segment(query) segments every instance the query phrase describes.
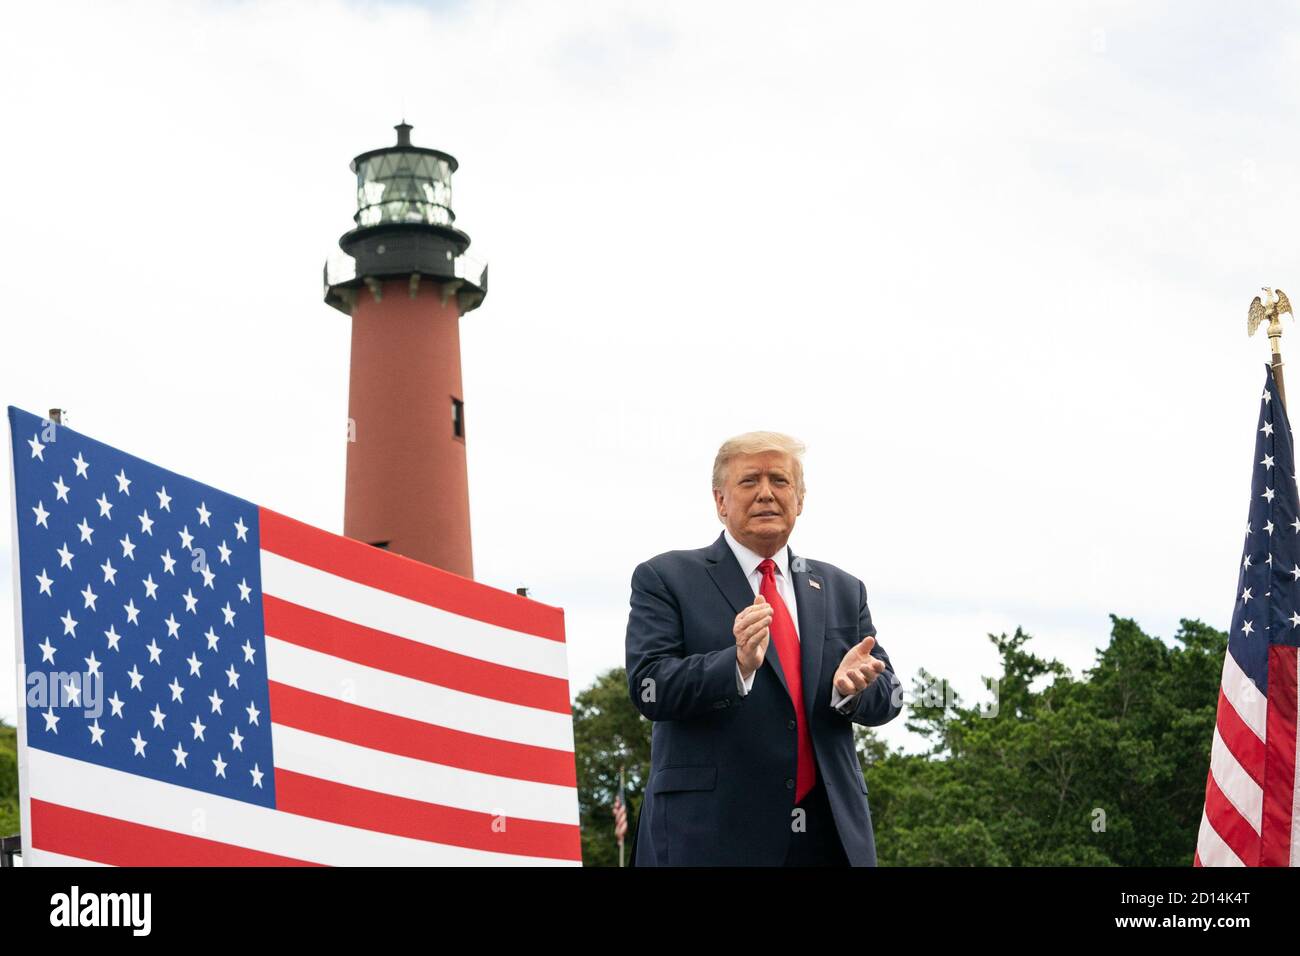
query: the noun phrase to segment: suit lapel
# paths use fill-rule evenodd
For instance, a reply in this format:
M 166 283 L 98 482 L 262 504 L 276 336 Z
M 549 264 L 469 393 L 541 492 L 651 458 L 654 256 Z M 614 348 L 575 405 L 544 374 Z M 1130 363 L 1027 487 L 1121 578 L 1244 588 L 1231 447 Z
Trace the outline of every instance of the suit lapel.
M 791 549 L 789 556 L 789 565 L 796 598 L 800 645 L 801 679 L 806 717 L 811 721 L 819 682 L 825 637 L 825 608 L 822 576 L 806 571 L 806 562 L 796 559 Z M 817 588 L 811 585 L 809 580 L 817 582 Z
M 709 574 L 736 614 L 755 601 L 754 593 L 724 535 L 721 533 L 709 551 Z M 769 641 L 765 662 L 771 663 L 782 686 L 788 697 L 789 691 L 785 676 L 774 645 Z M 800 627 L 803 627 L 802 595 L 800 591 L 799 600 Z

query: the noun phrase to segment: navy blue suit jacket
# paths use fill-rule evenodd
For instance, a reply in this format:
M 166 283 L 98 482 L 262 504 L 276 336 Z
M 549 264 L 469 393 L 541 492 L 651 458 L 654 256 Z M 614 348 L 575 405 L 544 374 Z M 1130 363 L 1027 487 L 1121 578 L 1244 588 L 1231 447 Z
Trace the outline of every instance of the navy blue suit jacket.
M 638 710 L 653 722 L 651 768 L 633 842 L 632 865 L 782 865 L 789 847 L 795 799 L 797 738 L 794 707 L 775 645 L 770 643 L 749 693 L 742 697 L 737 688 L 734 618 L 755 596 L 723 534 L 707 548 L 666 552 L 640 564 L 633 573 L 626 643 L 626 667 L 631 698 Z M 796 599 L 805 712 L 817 762 L 847 859 L 854 866 L 875 866 L 876 854 L 865 779 L 854 747 L 852 724 L 882 725 L 900 713 L 895 691 L 900 685 L 885 651 L 877 644 L 872 651 L 887 667 L 859 697 L 853 710 L 844 715 L 831 707 L 833 676 L 847 650 L 867 635 L 875 636 L 863 582 L 834 566 L 789 554 Z

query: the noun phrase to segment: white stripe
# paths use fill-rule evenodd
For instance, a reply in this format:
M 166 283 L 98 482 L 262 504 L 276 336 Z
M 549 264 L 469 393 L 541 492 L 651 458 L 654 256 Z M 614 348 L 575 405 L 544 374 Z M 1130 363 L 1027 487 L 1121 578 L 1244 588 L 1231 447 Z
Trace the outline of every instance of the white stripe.
M 476 659 L 559 678 L 567 678 L 565 644 L 452 613 L 305 565 L 262 549 L 261 554 L 262 587 L 266 594 L 339 618 Z
M 39 849 L 32 849 L 30 860 L 24 860 L 22 866 L 40 867 L 105 867 L 111 865 L 99 862 L 87 860 Z
M 569 787 L 515 779 L 441 765 L 379 751 L 273 723 L 272 730 L 276 767 L 347 785 L 401 797 L 513 819 L 525 819 L 578 826 L 579 822 L 577 790 Z
M 1198 836 L 1197 852 L 1204 867 L 1244 866 L 1243 862 L 1213 828 L 1208 819 L 1208 814 L 1204 810 Z
M 1226 652 L 1221 679 L 1221 684 L 1224 695 L 1242 720 L 1256 735 L 1263 742 L 1266 738 L 1267 700 L 1254 683 L 1241 669 L 1230 652 Z
M 547 711 L 482 697 L 409 678 L 342 659 L 278 639 L 268 633 L 266 640 L 268 679 L 332 699 L 447 728 L 497 739 L 572 752 L 573 734 L 570 714 Z
M 1225 796 L 1249 823 L 1258 835 L 1261 830 L 1263 790 L 1248 774 L 1228 747 L 1216 726 L 1213 736 L 1210 765 L 1210 771 L 1216 783 Z
M 582 865 L 577 861 L 547 859 L 457 847 L 379 833 L 290 814 L 146 778 L 31 748 L 32 779 L 37 789 L 31 796 L 72 808 L 174 832 L 306 861 L 333 865 L 428 866 L 521 866 Z

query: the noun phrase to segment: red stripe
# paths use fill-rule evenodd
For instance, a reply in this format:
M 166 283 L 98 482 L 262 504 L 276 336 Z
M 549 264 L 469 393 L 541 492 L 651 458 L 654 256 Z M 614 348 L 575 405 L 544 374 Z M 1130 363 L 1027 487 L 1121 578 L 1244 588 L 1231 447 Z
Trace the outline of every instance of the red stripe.
M 1217 712 L 1217 727 L 1222 738 L 1230 751 L 1256 784 L 1262 786 L 1264 777 L 1265 749 L 1264 743 L 1242 719 L 1226 696 L 1221 687 Z
M 1259 837 L 1250 823 L 1225 796 L 1211 772 L 1207 779 L 1205 811 L 1210 824 L 1218 835 L 1247 866 L 1252 865 L 1258 854 Z
M 277 768 L 275 774 L 277 809 L 333 823 L 435 843 L 524 856 L 581 861 L 579 826 L 506 817 L 417 801 L 331 782 Z
M 1203 867 L 1203 865 L 1198 850 L 1194 855 L 1193 866 L 1196 867 Z
M 156 866 L 163 860 L 169 866 L 314 866 L 318 864 L 126 821 L 114 817 L 78 810 L 32 797 L 30 802 L 31 814 L 32 847 L 85 860 L 118 866 Z
M 355 540 L 335 535 L 261 507 L 259 511 L 260 547 L 284 557 L 336 575 L 458 615 L 564 643 L 563 610 L 478 583 L 461 576 Z
M 1297 647 L 1274 645 L 1269 648 L 1267 721 L 1266 726 L 1266 757 L 1264 767 L 1263 804 L 1259 866 L 1290 866 L 1293 804 L 1296 766 L 1297 723 Z
M 502 777 L 576 788 L 575 753 L 513 742 L 442 727 L 329 698 L 270 680 L 269 691 L 272 722 L 378 751 Z
M 269 595 L 263 597 L 265 632 L 270 636 L 336 657 L 402 676 L 479 696 L 567 715 L 571 712 L 567 680 L 473 658 L 348 621 Z

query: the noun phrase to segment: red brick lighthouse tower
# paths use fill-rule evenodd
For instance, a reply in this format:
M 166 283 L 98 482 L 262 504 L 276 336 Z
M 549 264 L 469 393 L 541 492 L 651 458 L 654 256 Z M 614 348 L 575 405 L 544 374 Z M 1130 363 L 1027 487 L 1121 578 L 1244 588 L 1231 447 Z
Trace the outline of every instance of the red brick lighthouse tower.
M 350 165 L 357 176 L 356 226 L 338 240 L 345 256 L 326 263 L 324 300 L 352 318 L 344 534 L 467 577 L 473 575 L 459 337 L 459 318 L 482 303 L 487 287 L 487 269 L 465 256 L 471 238 L 455 226 L 451 202 L 451 177 L 459 165 L 451 154 L 410 144 L 410 124 L 397 125 L 397 144 L 357 155 Z

